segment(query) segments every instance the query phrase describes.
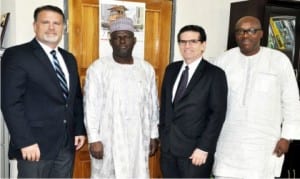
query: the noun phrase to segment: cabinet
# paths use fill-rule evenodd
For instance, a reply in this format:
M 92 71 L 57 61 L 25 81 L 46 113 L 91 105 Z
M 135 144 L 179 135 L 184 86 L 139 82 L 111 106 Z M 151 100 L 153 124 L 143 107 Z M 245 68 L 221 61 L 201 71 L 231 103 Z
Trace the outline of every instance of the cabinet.
M 286 154 L 282 170 L 281 174 L 281 178 L 299 178 L 300 176 L 300 152 L 299 154 L 300 148 L 300 142 L 298 139 L 297 141 L 293 141 L 290 145 L 290 147 L 288 153 Z
M 300 54 L 299 55 L 300 47 L 300 0 L 298 3 L 293 1 L 284 3 L 280 1 L 276 2 L 272 3 L 268 3 L 265 8 L 265 14 L 263 26 L 265 34 L 263 40 L 263 45 L 280 50 L 288 56 L 292 63 L 297 77 L 298 83 L 299 85 L 299 76 Z
M 283 1 L 278 0 L 267 4 L 265 8 L 265 14 L 263 24 L 264 32 L 263 45 L 280 50 L 288 56 L 292 63 L 294 68 L 298 83 L 299 88 L 300 86 L 300 77 L 299 73 L 300 65 L 300 8 L 300 1 Z M 289 150 L 285 157 L 281 175 L 282 178 L 300 178 L 300 140 L 296 140 L 291 143 Z

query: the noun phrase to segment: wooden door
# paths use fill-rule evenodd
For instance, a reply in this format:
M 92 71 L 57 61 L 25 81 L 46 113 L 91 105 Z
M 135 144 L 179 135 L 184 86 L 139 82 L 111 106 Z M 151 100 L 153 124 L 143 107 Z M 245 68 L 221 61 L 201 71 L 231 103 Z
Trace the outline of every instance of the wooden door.
M 99 5 L 98 0 L 69 0 L 68 8 L 69 14 L 69 19 L 68 23 L 69 27 L 69 49 L 75 56 L 77 60 L 81 81 L 83 86 L 87 67 L 95 60 L 99 57 L 99 35 Z M 160 91 L 165 68 L 169 62 L 170 52 L 171 25 L 172 9 L 172 0 L 129 0 L 133 2 L 146 2 L 146 18 L 145 41 L 145 59 L 151 63 L 155 70 L 159 94 Z M 74 176 L 76 178 L 83 178 L 90 177 L 90 161 L 87 143 L 83 148 L 76 153 L 75 161 Z M 149 163 L 151 178 L 160 178 L 161 176 L 159 161 L 159 151 L 155 156 L 151 157 Z

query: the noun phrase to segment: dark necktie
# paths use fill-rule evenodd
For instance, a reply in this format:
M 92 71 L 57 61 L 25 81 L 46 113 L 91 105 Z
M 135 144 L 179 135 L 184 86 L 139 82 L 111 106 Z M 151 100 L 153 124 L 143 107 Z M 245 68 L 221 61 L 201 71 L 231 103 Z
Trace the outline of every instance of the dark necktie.
M 187 66 L 185 66 L 185 70 L 183 71 L 178 85 L 175 96 L 173 103 L 175 103 L 180 99 L 181 99 L 187 86 L 188 78 L 188 73 L 189 67 Z
M 64 74 L 61 68 L 58 60 L 56 55 L 56 51 L 54 50 L 53 50 L 50 52 L 53 58 L 54 69 L 55 69 L 57 77 L 58 77 L 60 86 L 62 90 L 64 98 L 67 99 L 68 97 L 68 91 L 67 82 Z

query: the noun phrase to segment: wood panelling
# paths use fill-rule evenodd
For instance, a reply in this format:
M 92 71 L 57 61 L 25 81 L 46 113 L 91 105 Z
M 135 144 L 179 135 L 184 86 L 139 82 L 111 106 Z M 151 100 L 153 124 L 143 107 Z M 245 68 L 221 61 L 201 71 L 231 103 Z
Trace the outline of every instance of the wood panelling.
M 75 56 L 78 62 L 78 67 L 82 84 L 84 83 L 85 75 L 86 70 L 91 63 L 99 57 L 99 35 L 99 7 L 98 0 L 69 0 L 69 49 Z M 158 90 L 160 95 L 161 84 L 165 68 L 169 62 L 170 52 L 171 27 L 172 9 L 172 1 L 168 0 L 129 0 L 132 2 L 146 2 L 145 47 L 145 59 L 155 68 Z M 74 176 L 76 178 L 83 178 L 90 177 L 90 161 L 87 143 L 83 148 L 76 153 L 75 161 Z M 151 178 L 160 178 L 161 176 L 159 161 L 159 152 L 154 156 L 150 158 L 149 165 Z
M 98 0 L 69 0 L 69 19 L 68 23 L 69 27 L 69 49 L 75 56 L 77 60 L 80 78 L 83 86 L 86 71 L 88 67 L 93 61 L 99 57 L 99 22 L 98 18 L 99 14 L 99 9 Z

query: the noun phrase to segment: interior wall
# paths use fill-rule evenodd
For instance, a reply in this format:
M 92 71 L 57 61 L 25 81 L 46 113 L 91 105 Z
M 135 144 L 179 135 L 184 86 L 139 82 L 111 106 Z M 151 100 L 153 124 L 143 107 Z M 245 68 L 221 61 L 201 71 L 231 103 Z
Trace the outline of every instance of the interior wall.
M 205 58 L 214 58 L 219 54 L 226 50 L 228 29 L 230 9 L 230 3 L 233 2 L 244 1 L 242 0 L 176 0 L 175 26 L 172 47 L 174 49 L 173 60 L 180 60 L 181 56 L 178 49 L 176 41 L 177 41 L 176 36 L 180 28 L 188 24 L 196 24 L 201 26 L 206 30 L 207 36 L 207 48 L 205 54 L 204 53 Z M 34 35 L 32 26 L 33 20 L 33 11 L 38 6 L 46 4 L 52 4 L 63 8 L 63 0 L 1 0 L 0 7 L 0 13 L 11 12 L 10 21 L 8 25 L 3 45 L 6 47 L 26 42 L 32 39 Z M 21 29 L 23 33 L 19 33 Z
M 173 61 L 181 60 L 182 58 L 179 51 L 177 43 L 177 34 L 180 29 L 184 26 L 190 24 L 194 24 L 202 26 L 205 30 L 207 35 L 207 48 L 204 54 L 204 58 L 208 59 L 213 58 L 217 56 L 221 53 L 226 50 L 227 44 L 228 27 L 229 23 L 230 9 L 230 3 L 233 2 L 244 1 L 242 0 L 176 0 L 176 5 L 175 28 L 173 40 L 174 44 L 172 44 L 174 51 L 174 59 L 170 59 Z

